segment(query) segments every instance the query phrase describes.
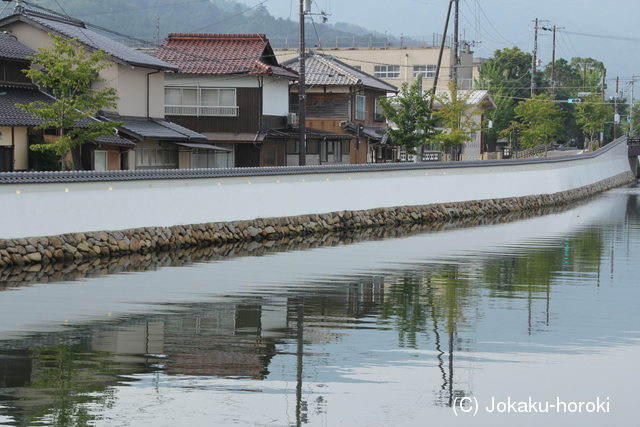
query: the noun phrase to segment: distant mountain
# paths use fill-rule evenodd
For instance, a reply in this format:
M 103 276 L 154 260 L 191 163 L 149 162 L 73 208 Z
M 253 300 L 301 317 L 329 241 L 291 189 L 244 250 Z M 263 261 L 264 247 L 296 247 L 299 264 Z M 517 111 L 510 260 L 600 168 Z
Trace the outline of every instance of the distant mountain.
M 155 44 L 158 40 L 162 41 L 169 32 L 244 33 L 265 33 L 275 47 L 296 47 L 298 42 L 299 25 L 297 21 L 273 17 L 262 4 L 254 8 L 233 0 L 42 0 L 23 2 L 26 6 L 34 7 L 38 6 L 79 19 L 91 24 L 122 34 L 120 37 L 109 35 L 126 44 Z M 362 46 L 372 45 L 379 46 L 399 43 L 394 39 L 387 40 L 385 36 L 356 25 L 343 23 L 327 24 L 311 21 L 311 16 L 305 30 L 308 48 L 313 48 L 357 45 Z M 126 39 L 127 35 L 140 40 Z M 10 4 L 5 16 L 14 5 Z

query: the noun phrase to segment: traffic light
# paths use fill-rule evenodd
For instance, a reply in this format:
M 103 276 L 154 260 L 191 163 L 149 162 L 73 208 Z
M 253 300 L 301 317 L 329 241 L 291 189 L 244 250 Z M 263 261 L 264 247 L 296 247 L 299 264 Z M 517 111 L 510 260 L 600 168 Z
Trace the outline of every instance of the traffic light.
M 580 103 L 582 102 L 581 98 L 576 98 L 572 99 L 568 99 L 567 103 Z

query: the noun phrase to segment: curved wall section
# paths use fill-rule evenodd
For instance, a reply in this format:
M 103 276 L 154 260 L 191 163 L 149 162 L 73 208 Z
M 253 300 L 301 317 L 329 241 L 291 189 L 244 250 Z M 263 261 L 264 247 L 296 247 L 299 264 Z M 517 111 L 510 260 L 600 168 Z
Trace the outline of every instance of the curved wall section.
M 2 203 L 0 227 L 0 238 L 47 236 L 68 233 L 244 220 L 401 206 L 408 206 L 551 194 L 591 185 L 630 170 L 626 138 L 622 138 L 593 153 L 584 155 L 541 159 L 409 164 L 329 166 L 185 171 L 128 171 L 109 173 L 88 172 L 72 173 L 0 173 L 0 199 Z

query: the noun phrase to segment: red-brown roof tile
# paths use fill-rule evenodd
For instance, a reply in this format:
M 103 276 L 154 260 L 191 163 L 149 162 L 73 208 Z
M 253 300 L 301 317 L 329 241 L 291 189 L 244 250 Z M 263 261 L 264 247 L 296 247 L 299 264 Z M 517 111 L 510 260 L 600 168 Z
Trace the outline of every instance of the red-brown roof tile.
M 158 51 L 155 57 L 180 68 L 180 73 L 191 74 L 258 74 L 277 75 L 290 78 L 297 78 L 297 74 L 279 65 L 268 40 L 264 34 L 215 34 L 193 33 L 170 33 Z

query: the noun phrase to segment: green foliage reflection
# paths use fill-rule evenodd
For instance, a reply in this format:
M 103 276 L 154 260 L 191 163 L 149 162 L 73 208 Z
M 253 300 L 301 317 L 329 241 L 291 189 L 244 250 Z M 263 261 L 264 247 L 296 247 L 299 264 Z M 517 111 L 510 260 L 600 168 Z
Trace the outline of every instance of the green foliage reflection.
M 46 425 L 62 426 L 89 426 L 96 419 L 95 408 L 108 408 L 113 405 L 115 398 L 113 389 L 108 386 L 116 377 L 111 353 L 91 351 L 80 347 L 64 345 L 58 345 L 52 347 L 32 348 L 30 357 L 32 362 L 31 376 L 28 386 L 19 393 L 22 401 L 28 401 L 26 419 L 28 425 L 42 424 L 46 419 Z M 16 406 L 23 406 L 18 402 Z

